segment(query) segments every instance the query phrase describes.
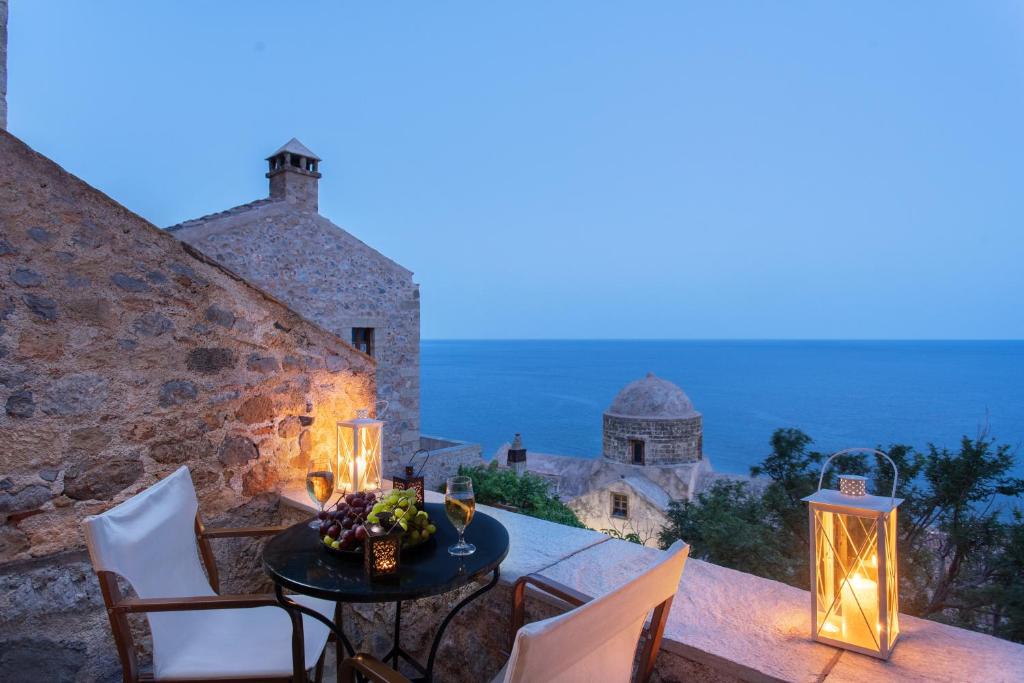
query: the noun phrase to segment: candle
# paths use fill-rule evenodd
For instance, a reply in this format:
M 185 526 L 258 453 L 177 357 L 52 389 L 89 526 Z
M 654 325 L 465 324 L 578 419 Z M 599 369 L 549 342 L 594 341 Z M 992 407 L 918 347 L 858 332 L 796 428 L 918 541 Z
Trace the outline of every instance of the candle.
M 843 583 L 841 591 L 842 623 L 843 637 L 846 642 L 872 649 L 877 649 L 877 640 L 870 630 L 874 627 L 877 631 L 878 617 L 878 583 L 859 573 L 855 573 Z

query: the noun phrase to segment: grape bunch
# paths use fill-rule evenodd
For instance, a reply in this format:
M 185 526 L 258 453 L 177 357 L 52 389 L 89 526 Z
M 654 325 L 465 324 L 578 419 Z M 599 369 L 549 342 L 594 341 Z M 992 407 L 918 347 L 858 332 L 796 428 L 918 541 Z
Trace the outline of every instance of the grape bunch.
M 348 550 L 360 544 L 368 534 L 364 524 L 367 518 L 368 512 L 377 502 L 376 494 L 372 492 L 357 492 L 345 495 L 331 510 L 318 513 L 320 523 L 319 533 L 325 544 L 335 549 Z
M 417 509 L 416 502 L 416 492 L 412 489 L 405 490 L 393 490 L 372 505 L 366 519 L 370 524 L 380 524 L 387 527 L 397 524 L 402 530 L 403 545 L 415 545 L 428 540 L 430 536 L 436 532 L 436 527 L 431 522 L 426 511 Z
M 415 545 L 429 539 L 436 531 L 436 527 L 430 521 L 426 511 L 418 510 L 416 504 L 416 494 L 414 490 L 395 490 L 379 496 L 373 492 L 359 492 L 347 494 L 329 510 L 317 514 L 320 521 L 319 534 L 324 544 L 337 550 L 353 550 L 367 538 L 367 525 L 378 525 L 386 529 L 401 528 L 403 545 Z

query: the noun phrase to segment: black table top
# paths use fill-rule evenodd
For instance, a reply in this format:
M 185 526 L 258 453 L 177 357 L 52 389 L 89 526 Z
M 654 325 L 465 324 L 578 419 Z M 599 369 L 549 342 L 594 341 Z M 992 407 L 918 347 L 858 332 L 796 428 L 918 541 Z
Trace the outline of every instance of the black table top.
M 433 546 L 402 553 L 399 575 L 393 578 L 370 581 L 364 573 L 362 558 L 341 557 L 324 549 L 317 532 L 305 522 L 294 525 L 271 539 L 263 551 L 264 570 L 279 585 L 294 592 L 334 601 L 347 602 L 386 602 L 414 599 L 448 592 L 466 584 L 473 578 L 496 569 L 508 554 L 509 536 L 502 523 L 478 510 L 465 533 L 466 540 L 478 548 L 473 555 L 458 557 L 450 555 L 447 548 L 458 540 L 458 534 L 445 515 L 443 504 L 426 503 L 424 507 L 437 528 Z

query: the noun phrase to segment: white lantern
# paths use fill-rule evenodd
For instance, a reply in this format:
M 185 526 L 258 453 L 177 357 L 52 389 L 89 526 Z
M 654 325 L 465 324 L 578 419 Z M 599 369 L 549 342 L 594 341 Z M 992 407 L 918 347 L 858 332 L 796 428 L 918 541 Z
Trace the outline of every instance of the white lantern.
M 358 410 L 356 419 L 337 422 L 337 456 L 336 491 L 350 493 L 367 490 L 380 490 L 382 482 L 382 445 L 383 421 L 368 417 L 368 410 Z
M 803 499 L 809 503 L 810 529 L 810 581 L 812 605 L 812 637 L 818 641 L 888 660 L 899 634 L 896 544 L 897 526 L 896 509 L 903 500 L 895 498 L 898 470 L 888 454 L 872 449 L 848 449 L 834 454 L 823 465 L 817 492 Z M 890 497 L 869 495 L 866 490 L 866 478 L 854 475 L 839 475 L 839 491 L 821 489 L 827 465 L 837 456 L 852 453 L 870 453 L 885 457 L 894 468 L 893 487 Z

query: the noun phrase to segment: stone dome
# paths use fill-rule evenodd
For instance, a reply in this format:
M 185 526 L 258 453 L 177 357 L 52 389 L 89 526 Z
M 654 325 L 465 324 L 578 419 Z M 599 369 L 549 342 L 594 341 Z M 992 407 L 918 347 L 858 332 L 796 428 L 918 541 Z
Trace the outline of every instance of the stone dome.
M 656 419 L 682 419 L 697 415 L 692 403 L 683 390 L 670 381 L 657 377 L 652 373 L 648 373 L 645 377 L 630 383 L 619 392 L 607 410 L 606 414 L 624 417 Z

